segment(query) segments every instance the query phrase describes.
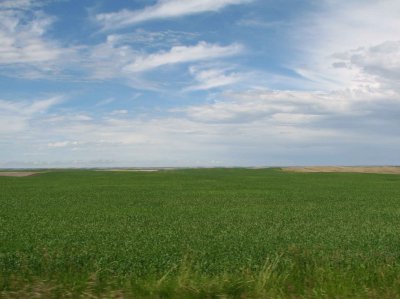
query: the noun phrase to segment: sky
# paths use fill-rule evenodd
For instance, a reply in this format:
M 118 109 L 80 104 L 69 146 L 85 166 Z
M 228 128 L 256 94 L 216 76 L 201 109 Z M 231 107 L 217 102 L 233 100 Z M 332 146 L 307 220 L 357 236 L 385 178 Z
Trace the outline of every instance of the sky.
M 0 0 L 0 168 L 95 167 L 206 167 L 316 165 L 400 165 L 400 1 L 394 0 L 80 0 Z

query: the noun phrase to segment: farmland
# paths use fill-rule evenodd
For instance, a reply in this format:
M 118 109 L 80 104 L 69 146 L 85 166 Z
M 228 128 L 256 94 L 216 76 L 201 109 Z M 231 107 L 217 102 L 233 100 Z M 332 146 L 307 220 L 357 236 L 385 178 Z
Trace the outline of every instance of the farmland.
M 299 173 L 283 172 L 278 169 L 190 169 L 152 172 L 122 172 L 79 170 L 51 171 L 39 175 L 23 177 L 0 177 L 0 298 L 42 297 L 49 298 L 67 297 L 142 298 L 364 298 L 400 298 L 400 176 L 388 174 L 334 173 Z

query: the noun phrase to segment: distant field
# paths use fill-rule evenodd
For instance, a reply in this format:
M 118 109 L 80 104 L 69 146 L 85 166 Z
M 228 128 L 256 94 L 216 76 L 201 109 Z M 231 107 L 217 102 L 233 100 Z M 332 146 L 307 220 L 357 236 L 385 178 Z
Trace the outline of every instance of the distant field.
M 283 171 L 296 172 L 320 172 L 322 173 L 327 172 L 350 173 L 365 173 L 396 174 L 400 174 L 400 167 L 392 166 L 363 166 L 365 167 L 359 166 L 354 167 L 344 166 L 315 166 L 313 167 L 287 167 L 283 168 Z
M 37 174 L 36 172 L 28 172 L 18 171 L 20 172 L 12 171 L 14 172 L 6 171 L 0 171 L 0 176 L 7 177 L 22 177 L 31 176 Z
M 400 298 L 400 176 L 387 174 L 333 173 L 303 173 L 285 172 L 278 169 L 193 169 L 150 172 L 104 171 L 56 171 L 28 177 L 0 177 L 0 298 L 207 298 Z

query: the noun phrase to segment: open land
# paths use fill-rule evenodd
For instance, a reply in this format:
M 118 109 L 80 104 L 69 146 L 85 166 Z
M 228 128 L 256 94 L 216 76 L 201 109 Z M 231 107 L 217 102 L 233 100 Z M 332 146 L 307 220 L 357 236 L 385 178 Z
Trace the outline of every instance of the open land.
M 286 172 L 279 169 L 189 169 L 152 172 L 106 172 L 85 170 L 53 171 L 20 179 L 0 176 L 0 298 L 400 298 L 400 176 L 391 174 L 347 173 L 308 173 Z
M 0 176 L 9 177 L 23 177 L 32 176 L 38 174 L 37 172 L 10 172 L 0 171 Z
M 286 167 L 282 168 L 283 171 L 296 172 L 303 172 L 307 173 L 316 172 L 326 173 L 326 172 L 355 173 L 370 173 L 393 174 L 400 174 L 400 167 L 392 166 L 356 166 L 352 167 L 348 166 L 313 166 L 311 167 Z
M 119 172 L 156 172 L 160 170 L 158 169 L 131 169 L 118 168 L 114 169 L 101 169 L 97 171 L 102 171 Z

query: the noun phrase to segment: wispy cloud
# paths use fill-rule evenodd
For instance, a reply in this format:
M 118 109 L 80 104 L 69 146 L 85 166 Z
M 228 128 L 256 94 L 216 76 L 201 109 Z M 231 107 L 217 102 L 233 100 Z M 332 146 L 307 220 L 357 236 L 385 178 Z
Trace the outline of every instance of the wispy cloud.
M 0 9 L 21 9 L 19 10 L 29 9 L 43 5 L 44 5 L 49 1 L 44 1 L 24 0 L 2 0 L 4 1 L 0 2 Z
M 48 147 L 51 148 L 64 148 L 70 146 L 75 146 L 79 145 L 79 142 L 75 141 L 60 141 L 58 142 L 54 142 L 48 143 Z
M 255 27 L 267 29 L 275 28 L 279 27 L 288 26 L 288 24 L 282 21 L 266 21 L 261 19 L 251 18 L 246 18 L 239 20 L 236 25 L 250 27 Z
M 296 122 L 300 125 L 306 122 L 311 123 L 319 122 L 312 128 L 318 130 L 322 125 L 336 129 L 341 129 L 339 119 L 349 121 L 357 119 L 363 122 L 368 121 L 374 123 L 382 117 L 382 111 L 386 111 L 388 106 L 395 111 L 400 110 L 399 102 L 400 90 L 390 89 L 383 85 L 373 86 L 361 86 L 356 89 L 344 89 L 326 92 L 270 90 L 256 89 L 247 91 L 231 92 L 226 92 L 212 102 L 174 110 L 176 112 L 184 112 L 187 117 L 198 122 L 215 123 L 251 123 L 266 119 L 272 124 L 286 123 L 295 124 Z M 390 123 L 395 119 L 387 119 Z M 354 129 L 349 125 L 348 130 Z
M 29 116 L 46 111 L 50 108 L 62 102 L 63 98 L 64 97 L 58 96 L 54 97 L 42 100 L 38 100 L 30 102 L 22 101 L 23 102 L 17 101 L 10 101 L 0 100 L 0 112 L 7 112 L 19 114 Z
M 217 58 L 230 56 L 238 54 L 244 50 L 243 46 L 239 44 L 234 44 L 226 46 L 222 46 L 214 44 L 210 44 L 205 42 L 200 42 L 194 46 L 177 46 L 173 47 L 167 52 L 161 52 L 154 54 L 147 55 L 136 58 L 134 62 L 126 66 L 124 70 L 128 72 L 142 72 L 166 65 L 184 63 L 198 61 L 211 60 Z
M 67 0 L 2 0 L 0 3 L 0 10 L 7 10 L 11 9 L 15 10 L 31 10 L 35 8 L 38 8 L 43 7 L 51 3 L 65 1 L 69 1 Z
M 171 31 L 151 32 L 140 30 L 127 34 L 113 34 L 107 35 L 104 42 L 90 45 L 62 45 L 54 39 L 49 38 L 48 33 L 56 19 L 36 9 L 39 5 L 36 1 L 24 0 L 18 0 L 18 2 L 2 2 L 3 7 L 0 11 L 2 18 L 0 22 L 0 73 L 6 76 L 29 79 L 35 79 L 90 80 L 113 80 L 118 79 L 125 84 L 137 89 L 152 90 L 159 90 L 161 85 L 153 79 L 146 78 L 142 73 L 167 65 L 213 60 L 239 54 L 244 50 L 243 45 L 236 43 L 221 45 L 200 41 L 193 45 L 194 41 L 198 39 L 197 34 L 178 31 Z M 215 85 L 220 85 L 223 78 L 219 76 L 219 83 Z M 205 85 L 198 88 L 208 89 Z M 68 74 L 73 73 L 73 78 Z
M 187 43 L 192 43 L 200 38 L 200 34 L 182 31 L 169 30 L 157 31 L 149 31 L 139 28 L 132 32 L 126 33 L 112 34 L 108 35 L 107 39 L 111 42 L 116 45 L 128 45 L 132 46 L 136 48 L 155 49 L 161 49 L 170 47 L 174 46 L 178 46 Z
M 106 106 L 116 101 L 116 99 L 112 97 L 111 97 L 109 98 L 108 98 L 98 101 L 96 104 L 97 107 Z
M 159 0 L 155 5 L 147 7 L 141 10 L 132 11 L 124 9 L 118 12 L 98 14 L 96 17 L 97 21 L 101 23 L 106 30 L 124 27 L 143 22 L 156 19 L 162 19 L 178 17 L 213 11 L 217 11 L 229 5 L 240 4 L 251 2 L 251 0 L 187 0 L 183 1 L 179 0 Z
M 138 52 L 131 44 L 130 38 L 125 35 L 108 35 L 105 42 L 98 44 L 86 49 L 84 60 L 82 57 L 82 66 L 86 68 L 91 79 L 110 80 L 115 79 L 119 79 L 126 84 L 137 89 L 158 90 L 160 87 L 156 79 L 146 79 L 145 74 L 148 72 L 161 67 L 203 61 L 214 61 L 223 60 L 232 56 L 242 54 L 245 49 L 243 45 L 237 43 L 226 45 L 213 44 L 202 41 L 194 45 L 184 45 L 172 46 L 166 50 L 159 50 L 155 52 L 149 51 L 149 53 Z M 216 80 L 213 84 L 222 85 L 222 73 L 219 77 L 219 84 Z M 235 75 L 233 74 L 225 74 L 226 77 L 231 76 L 231 81 Z M 198 88 L 207 89 L 205 85 Z M 200 77 L 205 75 L 198 74 Z M 210 85 L 211 81 L 206 84 Z
M 187 91 L 196 90 L 207 90 L 220 87 L 231 85 L 239 82 L 245 79 L 246 75 L 231 71 L 229 68 L 202 68 L 191 66 L 189 72 L 195 77 L 196 83 L 186 89 Z
M 71 67 L 78 51 L 75 46 L 65 46 L 59 41 L 47 35 L 52 28 L 56 18 L 45 13 L 39 8 L 57 0 L 42 1 L 22 0 L 16 1 L 6 1 L 0 3 L 0 74 L 4 76 L 28 79 L 57 78 L 63 78 L 67 68 Z
M 47 29 L 53 21 L 52 18 L 40 13 L 35 13 L 33 17 L 30 18 L 23 14 L 16 11 L 0 11 L 1 20 L 0 33 L 0 64 L 8 64 L 37 63 L 52 61 L 57 59 L 61 53 L 62 50 L 54 43 L 46 40 L 43 36 Z
M 46 99 L 33 101 L 30 102 L 26 101 L 12 101 L 0 100 L 0 134 L 8 135 L 20 131 L 26 130 L 29 126 L 29 122 L 39 115 L 46 112 L 51 108 L 59 104 L 63 101 L 63 97 L 57 96 Z
M 139 54 L 128 45 L 122 43 L 113 36 L 108 36 L 105 42 L 97 44 L 87 48 L 82 60 L 83 64 L 89 71 L 89 77 L 93 79 L 111 79 L 120 77 L 124 77 L 123 68 L 130 64 Z
M 58 100 L 48 100 L 15 103 L 6 101 L 0 102 L 1 120 L 17 116 L 21 118 L 22 125 L 12 132 L 12 124 L 8 124 L 8 134 L 3 136 L 13 136 L 13 132 L 18 132 L 21 139 L 17 144 L 21 147 L 25 143 L 31 145 L 31 152 L 45 153 L 47 157 L 67 156 L 72 155 L 84 161 L 104 158 L 148 165 L 194 165 L 196 161 L 204 165 L 212 159 L 222 161 L 224 165 L 267 163 L 266 157 L 287 155 L 291 158 L 290 149 L 297 148 L 308 148 L 307 152 L 301 152 L 303 164 L 310 161 L 340 148 L 342 143 L 360 149 L 365 145 L 375 145 L 377 140 L 397 147 L 400 143 L 398 132 L 399 94 L 386 94 L 384 89 L 377 88 L 373 91 L 369 89 L 361 90 L 341 90 L 327 93 L 323 92 L 254 90 L 238 92 L 225 92 L 212 102 L 201 104 L 189 105 L 185 108 L 178 107 L 163 116 L 148 115 L 146 118 L 133 116 L 123 110 L 98 114 L 93 118 L 85 116 L 85 111 L 76 111 L 68 116 L 62 110 L 50 109 L 57 104 Z M 237 161 L 237 155 L 248 155 L 245 159 Z M 291 161 L 283 159 L 283 164 Z
M 71 26 L 68 16 L 60 9 L 42 10 L 44 4 L 59 0 L 0 0 L 0 74 L 13 77 L 0 96 L 8 100 L 0 100 L 0 165 L 6 161 L 40 159 L 54 166 L 59 161 L 82 167 L 81 161 L 96 161 L 97 165 L 114 161 L 126 161 L 139 165 L 209 165 L 210 161 L 220 161 L 224 165 L 307 163 L 335 163 L 367 163 L 375 153 L 381 153 L 382 160 L 372 159 L 376 163 L 398 162 L 400 100 L 400 82 L 399 2 L 395 0 L 372 1 L 356 0 L 344 1 L 324 0 L 294 18 L 295 12 L 274 6 L 282 15 L 283 23 L 271 21 L 267 12 L 270 1 L 260 1 L 255 5 L 260 11 L 241 10 L 244 6 L 233 8 L 229 16 L 222 14 L 208 15 L 211 24 L 192 24 L 190 17 L 157 31 L 157 24 L 131 30 L 125 27 L 152 20 L 170 19 L 202 13 L 220 11 L 227 6 L 251 2 L 246 0 L 182 0 L 138 1 L 121 11 L 97 15 L 97 20 L 106 30 L 96 34 L 93 27 L 86 27 L 78 36 L 64 26 Z M 62 97 L 39 98 L 35 92 L 50 92 L 62 85 L 38 79 L 34 84 L 18 78 L 51 79 L 71 75 L 80 83 L 69 81 L 63 88 L 73 89 L 76 100 L 61 106 Z M 13 90 L 23 94 L 29 94 L 38 100 L 12 99 Z M 232 21 L 233 27 L 214 28 L 219 19 Z M 143 91 L 135 101 L 130 88 L 121 88 L 121 83 Z M 274 47 L 269 48 L 263 37 L 280 38 Z M 139 3 L 153 3 L 142 9 L 132 10 Z M 344 153 L 339 157 L 332 158 L 332 153 Z M 49 16 L 46 12 L 58 12 L 57 16 Z

